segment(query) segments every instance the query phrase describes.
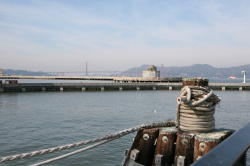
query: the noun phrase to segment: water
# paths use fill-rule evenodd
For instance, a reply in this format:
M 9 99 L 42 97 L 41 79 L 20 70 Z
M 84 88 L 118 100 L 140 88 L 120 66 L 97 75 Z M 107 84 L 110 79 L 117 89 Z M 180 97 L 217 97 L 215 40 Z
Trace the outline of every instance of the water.
M 176 98 L 180 93 L 177 91 L 124 91 L 120 92 L 48 92 L 26 93 L 0 93 L 0 156 L 4 156 L 19 153 L 66 144 L 78 141 L 101 136 L 107 133 L 113 132 L 147 122 L 158 121 L 169 119 L 175 119 L 176 105 Z M 75 155 L 65 159 L 54 162 L 48 165 L 55 166 L 59 166 L 63 165 L 72 166 L 94 166 L 98 165 L 107 166 L 120 166 L 124 155 L 124 150 L 130 148 L 134 134 L 132 134 L 122 138 L 86 152 Z M 250 112 L 250 92 L 226 91 L 216 91 L 217 94 L 222 97 L 222 101 L 216 112 L 216 125 L 219 127 L 238 129 L 249 122 Z M 4 166 L 27 165 L 63 154 L 60 151 L 55 153 L 21 160 L 6 162 L 6 164 L 0 164 Z

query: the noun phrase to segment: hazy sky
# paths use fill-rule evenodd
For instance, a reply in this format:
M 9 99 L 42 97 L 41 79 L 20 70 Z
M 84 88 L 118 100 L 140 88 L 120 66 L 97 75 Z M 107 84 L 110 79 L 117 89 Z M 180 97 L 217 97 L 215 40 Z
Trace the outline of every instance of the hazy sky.
M 0 68 L 9 68 L 33 70 L 54 71 L 76 71 L 83 70 L 86 60 L 89 65 L 89 70 L 122 70 L 144 64 L 150 64 L 170 66 L 178 66 L 189 65 L 199 63 L 207 63 L 219 67 L 247 64 L 250 63 L 250 0 L 95 0 L 0 0 Z

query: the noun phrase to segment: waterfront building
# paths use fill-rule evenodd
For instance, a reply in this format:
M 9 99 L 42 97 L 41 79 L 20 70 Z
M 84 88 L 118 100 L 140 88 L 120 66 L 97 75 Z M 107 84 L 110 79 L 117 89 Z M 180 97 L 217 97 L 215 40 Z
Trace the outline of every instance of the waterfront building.
M 157 70 L 156 66 L 152 65 L 150 66 L 145 70 L 142 72 L 142 77 L 147 78 L 160 78 L 160 71 L 157 71 Z

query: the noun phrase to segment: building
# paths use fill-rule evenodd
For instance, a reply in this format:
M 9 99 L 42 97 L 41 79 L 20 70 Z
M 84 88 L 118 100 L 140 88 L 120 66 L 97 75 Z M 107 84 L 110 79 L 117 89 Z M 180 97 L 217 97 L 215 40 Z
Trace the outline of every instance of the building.
M 145 69 L 142 73 L 142 77 L 145 78 L 160 78 L 160 71 L 157 71 L 157 70 L 156 66 L 152 65 L 153 66 L 149 66 L 146 71 Z

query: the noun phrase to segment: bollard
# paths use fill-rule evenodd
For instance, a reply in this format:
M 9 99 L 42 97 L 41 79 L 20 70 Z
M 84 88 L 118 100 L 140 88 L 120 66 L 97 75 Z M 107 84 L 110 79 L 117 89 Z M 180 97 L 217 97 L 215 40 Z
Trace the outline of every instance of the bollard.
M 186 166 L 190 165 L 193 161 L 193 156 L 194 148 L 193 150 L 194 144 L 194 134 L 190 133 L 185 133 L 186 132 L 182 133 L 177 133 L 177 137 L 175 153 L 175 159 L 174 166 Z
M 140 165 L 145 166 L 150 166 L 152 165 L 154 156 L 156 139 L 157 139 L 159 133 L 159 129 L 158 128 L 154 128 L 152 129 L 146 129 L 138 131 L 130 151 L 126 160 L 125 161 L 124 166 Z
M 154 161 L 153 166 L 170 166 L 173 164 L 174 160 L 174 153 L 176 137 L 177 129 L 176 127 L 168 127 L 164 128 L 161 128 L 159 132 L 159 135 L 157 139 L 157 143 L 156 145 Z
M 233 133 L 233 130 L 225 129 L 217 129 L 212 132 L 206 133 L 200 133 L 196 134 L 195 138 L 194 149 L 194 161 L 198 160 L 200 158 L 206 154 L 221 142 L 224 140 Z

